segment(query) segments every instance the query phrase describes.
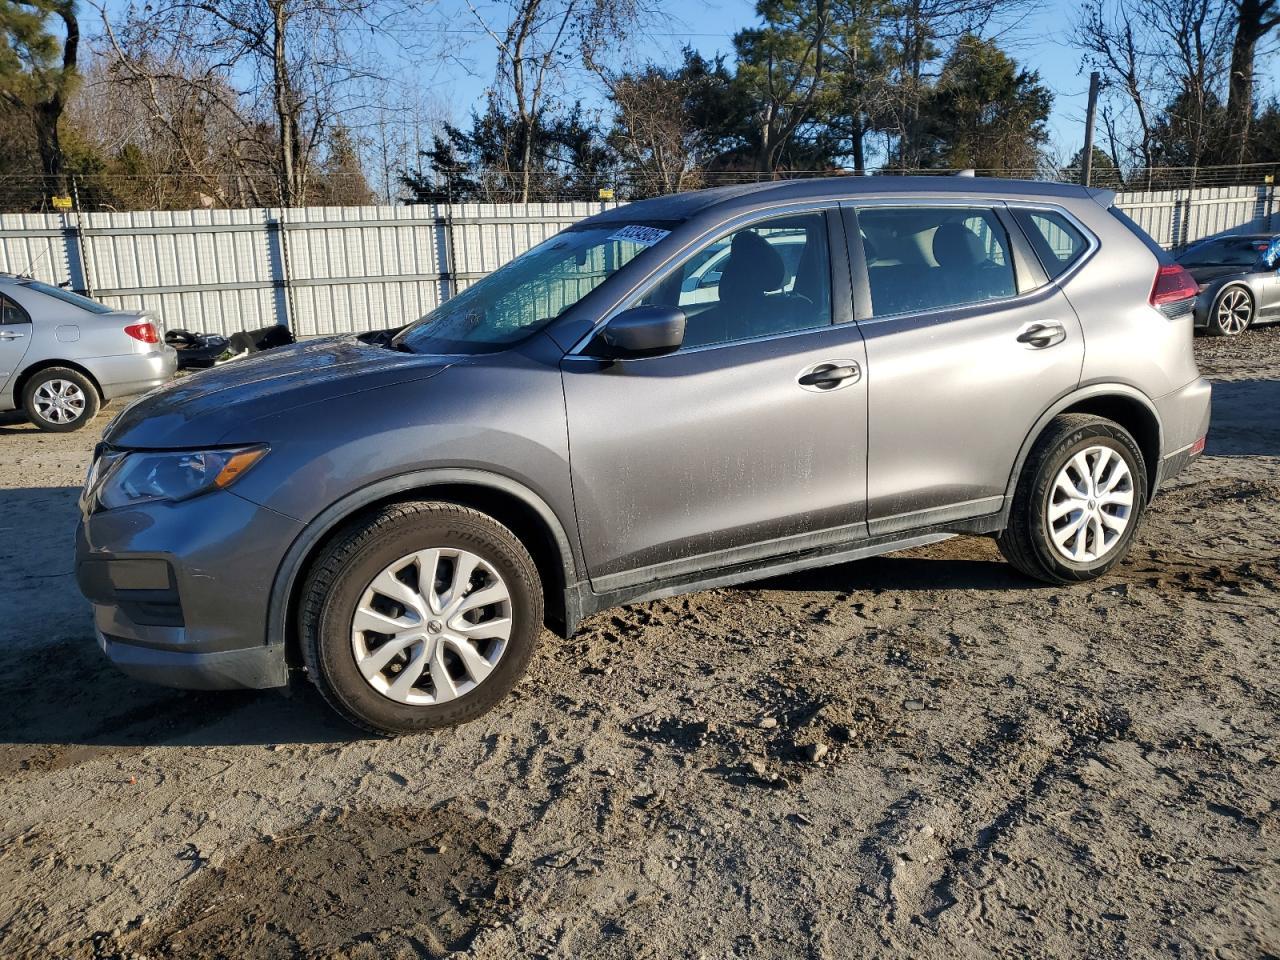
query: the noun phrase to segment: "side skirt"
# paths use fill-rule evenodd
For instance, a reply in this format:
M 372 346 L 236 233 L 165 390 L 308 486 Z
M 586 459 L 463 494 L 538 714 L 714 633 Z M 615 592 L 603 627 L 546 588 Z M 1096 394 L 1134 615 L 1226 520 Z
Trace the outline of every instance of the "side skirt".
M 957 523 L 950 523 L 782 555 L 751 562 L 708 569 L 674 578 L 646 582 L 602 593 L 593 591 L 589 582 L 581 581 L 567 586 L 565 602 L 566 618 L 565 635 L 570 636 L 576 631 L 580 621 L 591 614 L 628 603 L 642 602 L 772 577 L 794 572 L 844 563 L 938 542 L 959 535 L 988 535 L 998 531 L 1006 524 L 1003 511 Z

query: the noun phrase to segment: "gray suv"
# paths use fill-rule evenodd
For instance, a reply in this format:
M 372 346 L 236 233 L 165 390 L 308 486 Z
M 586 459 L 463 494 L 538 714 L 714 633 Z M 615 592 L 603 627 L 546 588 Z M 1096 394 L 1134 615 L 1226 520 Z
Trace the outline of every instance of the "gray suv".
M 404 330 L 307 342 L 187 378 L 135 402 L 109 425 L 84 489 L 75 568 L 106 655 L 131 675 L 197 688 L 275 687 L 301 668 L 340 714 L 372 731 L 407 732 L 460 723 L 491 709 L 525 671 L 544 625 L 568 637 L 584 617 L 610 606 L 871 556 L 963 534 L 992 536 L 1019 571 L 1059 585 L 1099 577 L 1125 556 L 1150 497 L 1204 448 L 1211 393 L 1191 354 L 1195 283 L 1116 208 L 1109 193 L 1068 185 L 941 178 L 839 178 L 718 189 L 638 202 L 585 220 L 519 257 Z M 730 248 L 716 279 L 699 272 L 710 247 Z

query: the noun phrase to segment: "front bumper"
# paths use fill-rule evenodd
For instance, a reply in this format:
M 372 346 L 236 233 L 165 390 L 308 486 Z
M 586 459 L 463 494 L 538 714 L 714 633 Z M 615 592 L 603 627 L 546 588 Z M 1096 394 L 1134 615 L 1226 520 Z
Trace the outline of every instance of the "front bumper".
M 98 644 L 111 662 L 124 673 L 137 679 L 163 686 L 197 690 L 260 689 L 284 686 L 288 681 L 288 673 L 283 652 L 279 647 L 265 646 L 212 653 L 199 653 L 145 647 L 111 638 L 96 629 Z
M 269 595 L 282 558 L 303 525 L 223 490 L 178 503 L 160 502 L 83 514 L 77 533 L 76 578 L 82 593 L 93 603 L 95 628 L 104 653 L 128 674 L 165 685 L 205 689 L 277 687 L 288 682 L 283 646 L 267 644 Z

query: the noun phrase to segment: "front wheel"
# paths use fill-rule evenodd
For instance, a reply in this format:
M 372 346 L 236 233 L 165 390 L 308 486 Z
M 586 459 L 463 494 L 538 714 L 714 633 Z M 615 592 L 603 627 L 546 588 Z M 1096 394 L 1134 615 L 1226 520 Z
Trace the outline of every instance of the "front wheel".
M 1246 331 L 1253 321 L 1254 306 L 1252 298 L 1247 290 L 1239 286 L 1229 286 L 1222 291 L 1215 300 L 1209 316 L 1208 332 L 1213 336 L 1236 336 Z
M 1099 578 L 1126 557 L 1148 495 L 1143 455 L 1130 433 L 1114 422 L 1086 415 L 1070 414 L 1055 418 L 1036 442 L 1024 466 L 1016 490 L 1008 526 L 996 540 L 1002 554 L 1022 573 L 1058 585 Z
M 302 644 L 308 674 L 331 705 L 354 725 L 382 734 L 412 733 L 462 723 L 487 712 L 513 688 L 531 660 L 544 619 L 541 582 L 529 553 L 507 528 L 478 511 L 448 503 L 417 502 L 391 505 L 347 528 L 318 556 L 303 591 Z

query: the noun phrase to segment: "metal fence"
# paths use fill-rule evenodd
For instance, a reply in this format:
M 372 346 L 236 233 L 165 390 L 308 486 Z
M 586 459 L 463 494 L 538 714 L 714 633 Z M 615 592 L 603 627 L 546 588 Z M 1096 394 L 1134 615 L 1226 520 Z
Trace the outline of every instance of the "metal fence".
M 614 204 L 567 202 L 563 203 L 426 205 L 115 213 L 18 214 L 0 215 L 0 271 L 27 274 L 80 291 L 115 307 L 153 310 L 165 327 L 227 333 L 280 323 L 301 337 L 399 326 L 418 318 L 459 290 L 562 228 Z M 1119 194 L 1118 205 L 1168 248 L 1220 233 L 1280 228 L 1274 186 L 1209 188 Z

